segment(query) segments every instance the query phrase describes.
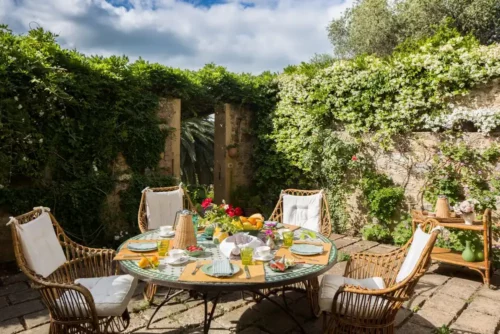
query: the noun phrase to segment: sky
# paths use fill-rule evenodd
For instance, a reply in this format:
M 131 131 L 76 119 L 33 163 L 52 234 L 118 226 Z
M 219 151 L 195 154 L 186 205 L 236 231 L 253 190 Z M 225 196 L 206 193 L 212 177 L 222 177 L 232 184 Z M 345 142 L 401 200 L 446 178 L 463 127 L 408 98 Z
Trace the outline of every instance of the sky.
M 310 60 L 315 54 L 332 53 L 332 47 L 329 42 L 326 27 L 331 20 L 340 16 L 345 9 L 352 6 L 353 0 L 0 0 L 0 23 L 8 24 L 15 33 L 24 34 L 31 28 L 40 26 L 59 35 L 58 41 L 64 48 L 74 48 L 86 54 L 113 55 L 127 55 L 132 61 L 140 57 L 151 62 L 158 62 L 169 66 L 190 69 L 198 69 L 211 62 L 227 67 L 230 71 L 258 73 L 266 70 L 279 71 L 288 65 Z

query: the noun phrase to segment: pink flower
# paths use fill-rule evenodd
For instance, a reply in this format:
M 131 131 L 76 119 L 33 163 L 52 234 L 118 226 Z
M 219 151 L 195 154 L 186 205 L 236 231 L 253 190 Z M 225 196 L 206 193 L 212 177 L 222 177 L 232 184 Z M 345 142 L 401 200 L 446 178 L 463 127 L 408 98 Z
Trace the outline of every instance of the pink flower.
M 351 159 L 353 161 L 357 161 L 358 159 L 354 154 Z
M 201 205 L 204 209 L 207 209 L 212 203 L 213 199 L 211 198 L 207 198 L 204 200 L 203 201 Z

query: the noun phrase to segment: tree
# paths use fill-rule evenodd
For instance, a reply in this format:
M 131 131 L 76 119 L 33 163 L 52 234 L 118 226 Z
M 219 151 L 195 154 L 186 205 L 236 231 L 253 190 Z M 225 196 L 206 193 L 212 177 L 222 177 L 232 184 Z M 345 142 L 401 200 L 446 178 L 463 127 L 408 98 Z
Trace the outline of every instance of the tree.
M 336 56 L 340 58 L 347 58 L 362 54 L 375 54 L 381 56 L 390 55 L 398 44 L 409 38 L 416 39 L 432 35 L 438 25 L 449 19 L 457 30 L 464 34 L 472 33 L 482 44 L 489 44 L 500 41 L 500 1 L 496 0 L 397 0 L 393 1 L 383 0 L 357 0 L 353 7 L 346 10 L 340 18 L 332 21 L 328 27 L 329 37 L 333 45 Z
M 209 116 L 204 118 L 190 118 L 182 121 L 181 128 L 181 168 L 183 181 L 189 184 L 211 184 L 213 180 L 214 152 L 214 120 Z

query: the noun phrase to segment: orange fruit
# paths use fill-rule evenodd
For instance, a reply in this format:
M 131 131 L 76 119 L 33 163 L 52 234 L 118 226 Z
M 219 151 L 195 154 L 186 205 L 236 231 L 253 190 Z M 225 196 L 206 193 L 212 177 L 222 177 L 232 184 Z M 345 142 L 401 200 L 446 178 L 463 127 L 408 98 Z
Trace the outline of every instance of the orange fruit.
M 143 269 L 148 268 L 150 265 L 150 263 L 146 257 L 144 257 L 138 262 L 138 266 Z
M 257 218 L 253 218 L 252 217 L 248 218 L 248 220 L 252 225 L 256 225 L 257 223 Z
M 264 217 L 261 214 L 257 213 L 258 214 L 254 214 L 249 217 L 250 218 L 256 218 L 258 220 L 264 221 Z
M 257 229 L 262 229 L 263 225 L 263 221 L 262 220 L 258 220 L 256 225 Z
M 243 216 L 240 216 L 240 221 L 243 223 L 248 222 L 248 218 Z

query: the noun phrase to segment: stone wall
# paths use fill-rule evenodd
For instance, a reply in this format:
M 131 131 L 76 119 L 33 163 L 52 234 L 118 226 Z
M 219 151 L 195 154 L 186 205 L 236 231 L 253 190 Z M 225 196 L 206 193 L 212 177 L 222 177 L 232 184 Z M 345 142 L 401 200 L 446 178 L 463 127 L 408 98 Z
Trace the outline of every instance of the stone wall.
M 425 187 L 425 176 L 432 164 L 433 156 L 438 152 L 437 148 L 442 139 L 442 135 L 429 132 L 421 132 L 412 134 L 397 142 L 394 150 L 384 152 L 380 150 L 375 146 L 370 146 L 366 147 L 366 152 L 374 161 L 378 171 L 387 175 L 397 184 L 401 186 L 405 189 L 405 196 L 410 208 L 432 210 L 434 203 L 429 203 L 424 200 L 423 195 L 423 191 Z M 351 219 L 350 224 L 353 229 L 357 230 L 367 222 L 366 212 L 362 206 L 361 192 L 356 192 L 349 198 L 349 208 Z M 461 136 L 464 142 L 474 149 L 482 150 L 494 143 L 500 144 L 500 133 L 495 133 L 488 136 L 480 133 L 465 133 Z M 347 138 L 346 134 L 339 134 Z M 500 208 L 500 202 L 496 205 Z M 495 211 L 494 216 L 499 215 Z
M 159 104 L 158 115 L 161 121 L 160 128 L 170 131 L 165 143 L 164 151 L 161 155 L 161 158 L 159 164 L 160 173 L 167 175 L 172 175 L 180 179 L 180 161 L 181 129 L 181 99 L 171 99 L 161 98 Z
M 432 209 L 434 203 L 427 203 L 423 198 L 423 190 L 425 186 L 425 175 L 432 163 L 432 158 L 437 152 L 437 147 L 444 135 L 430 132 L 415 132 L 396 141 L 394 150 L 386 152 L 380 150 L 376 144 L 365 147 L 369 156 L 373 158 L 378 171 L 387 175 L 393 179 L 395 183 L 405 188 L 405 195 L 410 207 L 418 209 Z M 500 80 L 495 80 L 487 84 L 479 87 L 466 96 L 455 99 L 452 103 L 470 108 L 493 107 L 500 107 Z M 358 190 L 349 198 L 350 226 L 353 231 L 357 230 L 367 222 L 367 217 L 361 199 L 361 194 Z M 489 135 L 475 132 L 467 132 L 462 134 L 462 138 L 472 149 L 484 149 L 493 143 L 500 144 L 500 133 L 493 133 Z M 500 216 L 499 211 L 495 211 L 492 218 L 498 222 Z M 364 138 L 364 143 L 373 143 L 369 135 Z M 349 136 L 344 133 L 337 133 L 349 141 Z M 497 207 L 500 208 L 500 201 L 497 201 Z

